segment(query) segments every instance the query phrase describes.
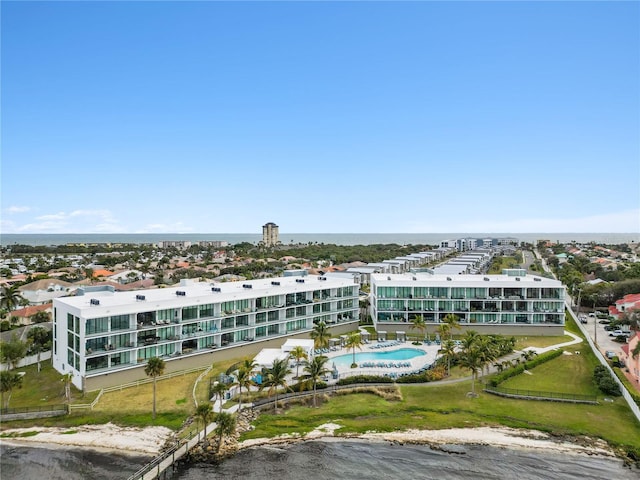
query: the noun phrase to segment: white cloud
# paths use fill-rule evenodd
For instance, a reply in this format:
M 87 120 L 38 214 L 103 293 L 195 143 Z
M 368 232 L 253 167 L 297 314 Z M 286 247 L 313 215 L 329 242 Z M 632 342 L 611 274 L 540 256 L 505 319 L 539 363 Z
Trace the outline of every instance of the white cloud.
M 46 214 L 35 217 L 31 222 L 20 225 L 6 222 L 2 229 L 7 233 L 117 233 L 125 232 L 110 210 L 104 209 L 97 210 L 77 210 L 70 212 L 63 211 L 51 214 Z
M 27 212 L 31 210 L 31 208 L 27 206 L 10 206 L 5 209 L 5 212 L 10 215 L 14 214 L 23 213 Z

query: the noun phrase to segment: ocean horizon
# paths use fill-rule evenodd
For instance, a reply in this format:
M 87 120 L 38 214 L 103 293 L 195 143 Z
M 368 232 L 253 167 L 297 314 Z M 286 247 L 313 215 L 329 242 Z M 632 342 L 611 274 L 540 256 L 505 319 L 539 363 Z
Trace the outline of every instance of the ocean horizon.
M 531 233 L 497 233 L 481 232 L 471 233 L 467 232 L 459 233 L 445 232 L 441 233 L 280 233 L 280 240 L 284 245 L 291 244 L 310 243 L 345 245 L 397 244 L 404 245 L 438 245 L 442 240 L 472 237 L 470 238 L 516 238 L 519 242 L 534 243 L 541 239 L 561 243 L 588 243 L 592 242 L 611 245 L 626 243 L 636 243 L 640 241 L 640 233 L 574 233 L 570 232 L 560 233 L 537 232 Z M 0 246 L 4 247 L 16 244 L 36 246 L 50 246 L 72 244 L 106 244 L 110 243 L 145 244 L 156 244 L 162 241 L 222 241 L 234 244 L 245 242 L 256 244 L 262 240 L 262 234 L 254 233 L 107 233 L 23 234 L 0 234 Z

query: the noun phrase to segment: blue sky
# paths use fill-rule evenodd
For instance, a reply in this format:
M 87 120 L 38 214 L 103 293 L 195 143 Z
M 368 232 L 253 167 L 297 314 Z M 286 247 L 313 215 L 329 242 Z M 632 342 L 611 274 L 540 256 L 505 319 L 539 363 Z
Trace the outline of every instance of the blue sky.
M 586 232 L 640 232 L 640 11 L 638 2 L 89 2 L 1 2 L 2 104 L 1 226 L 3 233 L 261 233 L 261 225 L 271 220 L 289 233 Z

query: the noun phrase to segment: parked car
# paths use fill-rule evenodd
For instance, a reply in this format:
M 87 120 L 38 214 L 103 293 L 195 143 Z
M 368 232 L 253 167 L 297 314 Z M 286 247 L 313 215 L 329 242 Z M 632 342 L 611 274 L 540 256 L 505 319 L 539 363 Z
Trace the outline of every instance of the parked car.
M 603 319 L 598 322 L 598 323 L 603 324 L 610 324 L 611 322 L 611 320 L 609 319 Z
M 604 328 L 605 331 L 612 331 L 616 329 L 615 327 L 610 325 L 606 325 Z
M 614 330 L 609 333 L 609 336 L 613 336 L 615 337 L 623 335 L 624 333 L 623 331 L 618 329 L 619 330 Z
M 605 352 L 605 356 L 609 359 L 613 359 L 611 358 L 615 357 L 615 352 L 610 350 Z

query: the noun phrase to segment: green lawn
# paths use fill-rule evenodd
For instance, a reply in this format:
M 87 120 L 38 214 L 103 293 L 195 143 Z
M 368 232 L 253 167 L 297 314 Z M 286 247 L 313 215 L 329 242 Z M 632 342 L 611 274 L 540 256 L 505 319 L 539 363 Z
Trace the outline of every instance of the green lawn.
M 66 403 L 65 392 L 65 386 L 61 375 L 54 369 L 49 361 L 45 361 L 41 363 L 42 372 L 37 372 L 37 365 L 32 365 L 25 367 L 16 369 L 15 372 L 25 372 L 22 383 L 22 387 L 13 390 L 9 406 L 9 408 L 14 408 L 30 406 L 46 406 Z M 71 390 L 73 403 L 90 403 L 98 393 L 84 395 L 72 386 Z
M 590 361 L 584 359 L 585 355 L 577 355 L 572 353 L 571 355 L 562 355 L 531 370 L 530 374 L 522 374 L 511 378 L 500 384 L 501 387 L 540 391 L 586 395 L 602 395 L 592 380 L 593 374 L 593 367 Z

